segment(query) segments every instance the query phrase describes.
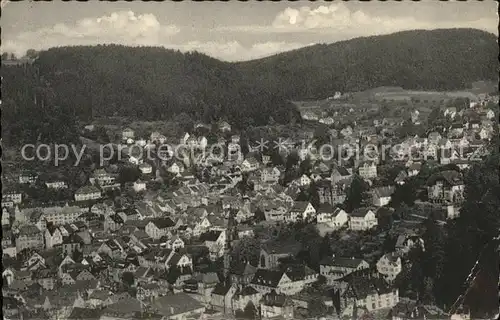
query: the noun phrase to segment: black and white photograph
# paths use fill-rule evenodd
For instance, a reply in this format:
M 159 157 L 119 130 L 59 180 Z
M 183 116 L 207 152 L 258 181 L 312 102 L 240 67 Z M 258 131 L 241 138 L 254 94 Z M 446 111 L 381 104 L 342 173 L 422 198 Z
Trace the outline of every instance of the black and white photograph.
M 439 320 L 498 319 L 500 312 L 500 281 L 499 18 L 497 1 L 304 1 L 15 1 L 1 0 L 1 52 L 2 318 L 6 320 Z

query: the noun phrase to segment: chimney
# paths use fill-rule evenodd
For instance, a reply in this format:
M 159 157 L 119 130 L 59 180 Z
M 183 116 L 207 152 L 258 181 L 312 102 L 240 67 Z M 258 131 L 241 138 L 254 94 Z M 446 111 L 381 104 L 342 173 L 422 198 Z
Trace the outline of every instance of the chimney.
M 174 314 L 174 307 L 171 306 L 170 309 L 170 315 Z

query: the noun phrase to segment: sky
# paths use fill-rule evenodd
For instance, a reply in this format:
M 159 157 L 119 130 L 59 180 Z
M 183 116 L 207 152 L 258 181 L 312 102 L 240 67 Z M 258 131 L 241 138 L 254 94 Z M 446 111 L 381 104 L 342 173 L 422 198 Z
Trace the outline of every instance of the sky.
M 254 59 L 318 43 L 330 43 L 362 36 L 393 33 L 398 31 L 416 29 L 459 28 L 475 28 L 498 34 L 497 2 L 492 0 L 457 2 L 443 2 L 432 0 L 417 2 L 342 1 L 326 2 L 321 1 L 269 2 L 191 2 L 138 2 L 103 2 L 92 0 L 86 3 L 72 1 L 64 2 L 55 0 L 51 2 L 37 1 L 8 2 L 3 8 L 0 23 L 2 30 L 1 51 L 23 55 L 27 49 L 43 50 L 52 47 L 71 45 L 89 45 L 111 43 L 130 45 L 159 46 L 186 51 L 199 51 L 219 59 L 229 61 L 238 61 Z

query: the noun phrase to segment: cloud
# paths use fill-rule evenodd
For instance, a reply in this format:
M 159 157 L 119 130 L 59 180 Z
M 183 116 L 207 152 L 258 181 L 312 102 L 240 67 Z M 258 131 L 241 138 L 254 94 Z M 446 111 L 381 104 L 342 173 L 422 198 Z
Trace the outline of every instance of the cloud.
M 171 45 L 167 47 L 184 51 L 196 51 L 201 52 L 213 57 L 228 61 L 241 61 L 261 58 L 282 52 L 296 49 L 311 45 L 313 43 L 282 42 L 274 42 L 272 41 L 256 43 L 250 46 L 244 46 L 237 41 L 221 42 L 210 41 L 208 42 L 193 41 L 185 44 L 177 45 Z
M 5 36 L 2 42 L 2 52 L 12 52 L 19 56 L 24 55 L 28 49 L 43 50 L 53 47 L 77 45 L 118 44 L 133 46 L 161 46 L 182 51 L 198 51 L 219 59 L 230 61 L 240 61 L 263 57 L 285 51 L 296 49 L 308 45 L 297 42 L 258 42 L 252 45 L 246 46 L 237 41 L 220 42 L 214 41 L 193 41 L 177 44 L 172 41 L 174 36 L 180 33 L 179 27 L 172 25 L 162 25 L 154 14 L 145 14 L 137 15 L 131 11 L 119 11 L 106 16 L 82 19 L 71 25 L 59 23 L 49 27 L 31 31 L 22 32 L 12 37 Z
M 418 20 L 411 16 L 391 17 L 373 16 L 359 10 L 355 11 L 350 10 L 344 3 L 340 3 L 327 6 L 322 5 L 316 8 L 305 6 L 298 9 L 288 8 L 276 15 L 275 19 L 272 23 L 272 29 L 291 32 L 317 30 L 335 32 L 347 30 L 360 35 L 389 33 L 403 30 L 420 29 L 453 28 L 462 27 L 477 28 L 497 33 L 497 19 L 483 18 L 475 20 L 448 21 L 444 20 L 437 22 Z
M 216 29 L 220 31 L 229 32 L 264 33 L 304 33 L 327 34 L 335 35 L 337 40 L 341 39 L 378 34 L 385 34 L 404 30 L 450 28 L 476 28 L 497 34 L 498 16 L 492 17 L 485 17 L 473 20 L 465 19 L 450 21 L 444 19 L 440 21 L 426 21 L 417 19 L 412 16 L 404 16 L 396 17 L 372 15 L 360 10 L 350 10 L 343 2 L 326 6 L 322 5 L 317 7 L 304 6 L 299 8 L 287 8 L 277 14 L 272 22 L 266 26 L 256 25 L 223 26 Z
M 33 31 L 28 31 L 20 33 L 11 38 L 4 34 L 4 38 L 2 42 L 2 52 L 13 52 L 19 55 L 23 55 L 27 49 L 43 50 L 52 47 L 66 45 L 83 45 L 111 43 L 127 45 L 160 45 L 163 43 L 168 43 L 171 37 L 179 33 L 180 29 L 174 25 L 162 25 L 154 14 L 143 14 L 137 15 L 131 11 L 122 11 L 112 13 L 109 15 L 96 18 L 86 18 L 78 21 L 74 24 L 70 25 L 59 23 L 47 28 L 43 28 Z

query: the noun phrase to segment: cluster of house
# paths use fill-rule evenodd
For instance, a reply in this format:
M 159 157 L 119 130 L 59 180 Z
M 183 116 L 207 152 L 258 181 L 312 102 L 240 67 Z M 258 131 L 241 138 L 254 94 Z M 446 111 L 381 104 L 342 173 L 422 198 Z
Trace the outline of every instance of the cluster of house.
M 402 269 L 402 260 L 411 247 L 424 244 L 416 235 L 401 234 L 393 252 L 386 253 L 371 267 L 366 260 L 349 257 L 324 257 L 318 270 L 289 262 L 302 248 L 299 244 L 262 243 L 258 264 L 254 266 L 245 261 L 231 268 L 226 280 L 216 271 L 204 268 L 227 255 L 229 216 L 235 214 L 237 238 L 253 236 L 255 219 L 259 211 L 264 224 L 307 222 L 332 230 L 346 229 L 355 232 L 375 229 L 386 210 L 396 187 L 419 173 L 423 161 L 407 159 L 401 161 L 405 166 L 391 184 L 373 187 L 372 182 L 377 180 L 379 162 L 372 157 L 343 163 L 332 160 L 324 160 L 311 150 L 299 149 L 300 160 L 311 159 L 311 169 L 284 186 L 282 182 L 285 174 L 284 166 L 273 164 L 270 156 L 253 152 L 222 161 L 199 158 L 196 167 L 200 174 L 193 175 L 194 162 L 173 160 L 154 164 L 140 159 L 129 160 L 141 171 L 141 177 L 130 185 L 142 197 L 131 206 L 123 207 L 106 198 L 106 190 L 121 188 L 116 175 L 103 168 L 95 169 L 86 185 L 75 192 L 74 202 L 35 207 L 25 206 L 22 192 L 7 188 L 2 194 L 2 248 L 8 264 L 2 272 L 6 285 L 3 295 L 13 307 L 3 311 L 13 313 L 21 309 L 34 317 L 40 313 L 53 313 L 74 319 L 106 316 L 116 319 L 131 317 L 158 317 L 162 319 L 184 319 L 210 311 L 236 314 L 253 305 L 263 318 L 283 317 L 292 318 L 297 309 L 307 309 L 311 300 L 320 299 L 344 316 L 392 308 L 392 319 L 417 317 L 431 312 L 430 308 L 401 299 L 393 282 Z M 402 144 L 422 155 L 435 158 L 439 164 L 455 163 L 462 169 L 466 169 L 470 161 L 451 158 L 451 162 L 436 156 L 437 150 L 453 150 L 453 146 L 484 147 L 491 134 L 481 134 L 487 128 L 482 121 L 478 127 L 470 121 L 460 138 L 450 135 L 444 137 L 433 131 L 426 138 L 412 137 L 403 139 Z M 457 217 L 463 196 L 464 184 L 460 171 L 446 170 L 432 175 L 426 183 L 429 201 L 447 205 L 449 218 Z M 371 203 L 347 213 L 340 206 L 346 199 L 348 189 L 356 174 L 370 184 Z M 381 138 L 369 128 L 348 128 L 338 131 L 331 129 L 332 142 L 357 145 L 376 142 Z M 164 166 L 179 183 L 169 189 L 149 190 L 148 180 L 160 179 L 153 168 L 158 165 Z M 155 131 L 148 140 L 136 139 L 132 129 L 124 129 L 123 138 L 127 144 L 138 144 L 145 148 L 167 139 Z M 308 288 L 322 276 L 330 288 L 322 296 L 308 294 Z M 206 138 L 185 134 L 179 143 L 207 148 Z M 296 200 L 302 191 L 315 186 L 320 202 Z M 38 173 L 24 172 L 18 178 L 20 184 L 34 184 L 39 178 Z M 239 135 L 234 135 L 226 143 L 229 149 L 241 152 Z M 133 274 L 129 286 L 135 289 L 135 296 L 123 289 L 125 274 Z M 47 188 L 66 188 L 66 183 L 58 180 L 47 182 Z M 243 193 L 239 186 L 244 176 L 253 187 Z M 221 132 L 230 132 L 229 124 L 223 122 L 218 125 Z M 477 132 L 482 140 L 472 139 L 466 132 Z M 469 148 L 469 157 L 476 152 Z

